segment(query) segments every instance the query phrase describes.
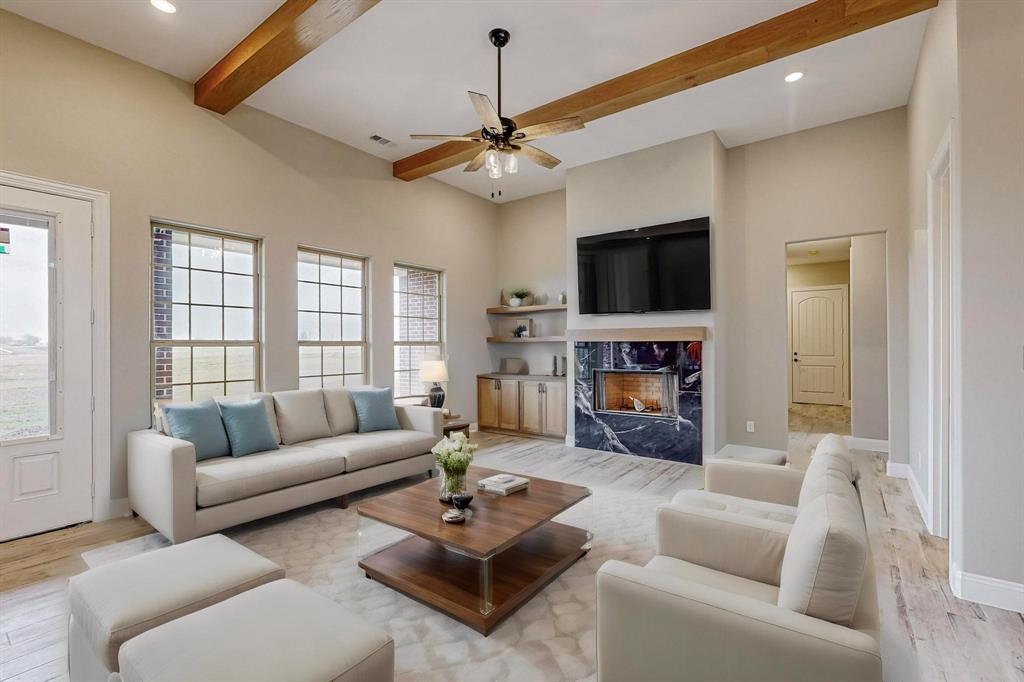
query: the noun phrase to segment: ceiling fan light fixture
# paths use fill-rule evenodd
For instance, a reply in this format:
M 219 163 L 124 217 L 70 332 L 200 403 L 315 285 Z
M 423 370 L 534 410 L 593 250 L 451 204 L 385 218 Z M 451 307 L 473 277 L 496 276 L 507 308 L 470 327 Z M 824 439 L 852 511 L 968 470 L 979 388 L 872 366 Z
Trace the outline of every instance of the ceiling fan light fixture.
M 488 174 L 491 179 L 500 179 L 502 176 L 502 168 L 500 164 L 492 167 L 488 167 Z
M 518 171 L 518 161 L 516 155 L 510 152 L 506 152 L 504 162 L 504 172 L 508 174 L 516 174 Z
M 496 168 L 500 169 L 501 163 L 499 152 L 496 149 L 492 148 L 487 150 L 485 157 L 485 166 L 489 171 Z

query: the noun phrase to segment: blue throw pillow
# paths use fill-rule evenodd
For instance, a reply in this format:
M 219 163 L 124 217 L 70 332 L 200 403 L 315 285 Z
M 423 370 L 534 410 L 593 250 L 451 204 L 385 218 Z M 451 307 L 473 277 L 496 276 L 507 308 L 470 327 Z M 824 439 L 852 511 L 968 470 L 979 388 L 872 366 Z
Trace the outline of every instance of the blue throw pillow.
M 351 393 L 357 417 L 358 427 L 358 432 L 363 433 L 375 431 L 400 429 L 394 405 L 391 388 L 369 388 L 365 389 L 353 390 Z
M 263 399 L 255 399 L 250 401 L 240 402 L 224 402 L 220 404 L 221 417 L 230 443 L 231 455 L 235 457 L 241 457 L 252 453 L 278 449 L 278 445 L 272 431 Z
M 191 442 L 194 446 L 197 461 L 231 454 L 229 441 L 216 403 L 211 399 L 201 403 L 175 404 L 165 405 L 162 409 L 172 437 Z

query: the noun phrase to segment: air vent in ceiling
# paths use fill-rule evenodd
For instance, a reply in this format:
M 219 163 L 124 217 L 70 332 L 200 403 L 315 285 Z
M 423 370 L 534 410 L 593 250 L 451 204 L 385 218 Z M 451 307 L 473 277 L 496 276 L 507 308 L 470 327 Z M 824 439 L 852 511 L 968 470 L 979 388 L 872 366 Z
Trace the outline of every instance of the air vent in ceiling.
M 379 135 L 373 134 L 375 135 L 370 136 L 370 139 L 382 145 L 387 145 L 391 143 L 390 140 Z

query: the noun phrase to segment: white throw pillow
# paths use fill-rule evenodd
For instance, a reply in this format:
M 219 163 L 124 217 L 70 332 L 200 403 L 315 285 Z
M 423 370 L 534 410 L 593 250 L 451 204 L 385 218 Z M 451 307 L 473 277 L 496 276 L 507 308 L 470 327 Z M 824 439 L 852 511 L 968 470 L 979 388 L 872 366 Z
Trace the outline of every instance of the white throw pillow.
M 780 607 L 849 627 L 854 616 L 863 585 L 868 545 L 863 513 L 853 484 L 836 473 L 825 475 L 822 483 L 827 489 L 801 505 L 788 540 L 782 565 L 778 603 Z
M 325 409 L 323 391 L 319 389 L 301 389 L 297 390 L 280 391 L 273 394 L 278 423 L 283 443 L 287 445 L 309 440 L 328 437 L 332 435 Z

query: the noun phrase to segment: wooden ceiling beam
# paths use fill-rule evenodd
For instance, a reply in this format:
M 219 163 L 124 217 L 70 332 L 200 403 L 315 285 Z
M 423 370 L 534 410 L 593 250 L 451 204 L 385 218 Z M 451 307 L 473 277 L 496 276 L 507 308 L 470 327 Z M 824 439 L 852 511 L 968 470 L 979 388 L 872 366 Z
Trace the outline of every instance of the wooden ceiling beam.
M 194 84 L 194 104 L 222 114 L 228 112 L 304 56 L 321 45 L 379 2 L 379 0 L 286 0 L 283 4 Z
M 514 117 L 518 128 L 556 119 L 577 116 L 588 122 L 752 68 L 935 7 L 938 0 L 818 0 L 791 11 L 530 110 Z M 393 162 L 393 177 L 409 181 L 467 162 L 479 151 L 479 143 L 446 142 Z

